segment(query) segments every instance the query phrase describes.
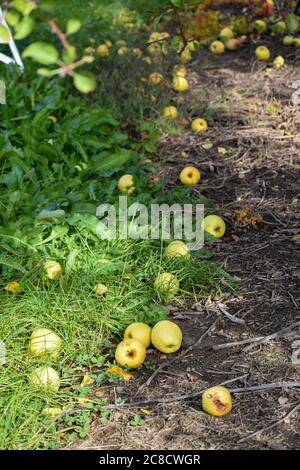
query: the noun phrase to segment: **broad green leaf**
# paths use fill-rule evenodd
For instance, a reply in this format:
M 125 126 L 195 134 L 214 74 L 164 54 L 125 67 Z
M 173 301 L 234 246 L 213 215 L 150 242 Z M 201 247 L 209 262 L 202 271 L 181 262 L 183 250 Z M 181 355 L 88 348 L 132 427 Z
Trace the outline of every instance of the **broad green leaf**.
M 81 27 L 81 22 L 77 19 L 73 18 L 68 21 L 67 24 L 66 34 L 69 35 L 76 33 Z
M 23 273 L 24 275 L 26 272 L 26 271 L 20 264 L 13 260 L 8 256 L 0 256 L 0 264 L 8 266 L 14 269 Z
M 7 11 L 5 15 L 5 18 L 7 22 L 9 25 L 10 26 L 14 27 L 18 24 L 20 20 L 20 16 L 17 12 L 11 11 Z
M 12 3 L 13 8 L 14 8 L 20 12 L 25 16 L 27 16 L 37 7 L 35 3 L 33 2 L 22 0 L 14 0 Z
M 294 32 L 298 30 L 299 26 L 299 19 L 295 14 L 291 13 L 290 13 L 288 15 L 287 13 L 286 20 L 287 30 L 290 32 Z
M 94 76 L 94 75 L 89 72 L 82 72 L 80 73 L 75 73 L 73 77 L 74 85 L 80 92 L 85 93 L 89 93 L 94 91 L 96 87 L 96 80 Z
M 83 175 L 91 172 L 91 171 L 99 173 L 104 173 L 112 169 L 121 167 L 125 164 L 132 159 L 137 158 L 137 154 L 131 150 L 121 149 L 119 152 L 106 156 L 96 162 L 87 169 L 82 172 Z
M 4 43 L 5 44 L 9 43 L 10 39 L 10 33 L 8 29 L 2 24 L 0 24 L 0 43 Z
M 28 17 L 24 17 L 16 26 L 15 28 L 14 39 L 19 40 L 21 40 L 28 36 L 32 31 L 34 26 L 34 22 L 32 18 Z
M 36 42 L 29 45 L 23 52 L 22 56 L 25 58 L 29 57 L 36 61 L 36 62 L 40 63 L 44 65 L 51 65 L 57 62 L 59 56 L 57 50 L 51 45 L 47 43 L 40 42 Z
M 37 74 L 44 77 L 51 77 L 59 73 L 58 72 L 57 70 L 52 70 L 45 68 L 40 68 L 37 70 Z

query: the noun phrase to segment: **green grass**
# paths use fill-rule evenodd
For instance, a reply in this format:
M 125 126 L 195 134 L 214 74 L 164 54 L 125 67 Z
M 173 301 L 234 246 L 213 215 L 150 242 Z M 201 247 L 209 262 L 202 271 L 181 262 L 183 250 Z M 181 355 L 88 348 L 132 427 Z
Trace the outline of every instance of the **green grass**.
M 231 283 L 230 278 L 220 269 L 205 261 L 167 262 L 162 257 L 163 248 L 161 244 L 148 241 L 116 241 L 110 245 L 106 242 L 100 242 L 98 247 L 92 249 L 82 243 L 80 255 L 71 272 L 59 281 L 47 280 L 39 262 L 36 268 L 23 277 L 17 275 L 13 278 L 20 282 L 24 292 L 18 294 L 0 293 L 1 311 L 0 336 L 4 341 L 7 349 L 7 362 L 0 369 L 0 403 L 3 411 L 0 420 L 0 449 L 11 449 L 54 448 L 84 434 L 82 424 L 65 425 L 70 418 L 68 414 L 54 421 L 41 412 L 48 407 L 65 407 L 69 410 L 78 409 L 77 399 L 83 391 L 79 385 L 86 369 L 98 377 L 112 363 L 115 345 L 127 325 L 134 321 L 144 321 L 151 324 L 166 316 L 161 300 L 153 285 L 156 275 L 163 270 L 177 275 L 181 289 L 174 301 L 181 303 L 188 297 L 196 301 L 208 295 L 210 291 L 228 287 Z M 54 367 L 61 376 L 61 390 L 57 393 L 46 393 L 30 384 L 29 375 L 42 362 L 31 357 L 28 351 L 29 339 L 34 327 L 46 327 L 56 332 L 63 340 L 63 349 L 57 360 L 46 360 L 46 364 Z M 84 416 L 84 422 L 87 429 L 93 413 L 105 412 L 105 400 L 93 396 L 92 413 L 83 407 L 76 417 Z M 98 282 L 104 283 L 109 289 L 105 297 L 94 294 L 93 287 Z M 96 261 L 102 258 L 111 259 L 111 264 L 103 265 Z M 0 280 L 3 285 L 8 279 L 4 276 Z M 100 383 L 108 377 L 102 375 Z

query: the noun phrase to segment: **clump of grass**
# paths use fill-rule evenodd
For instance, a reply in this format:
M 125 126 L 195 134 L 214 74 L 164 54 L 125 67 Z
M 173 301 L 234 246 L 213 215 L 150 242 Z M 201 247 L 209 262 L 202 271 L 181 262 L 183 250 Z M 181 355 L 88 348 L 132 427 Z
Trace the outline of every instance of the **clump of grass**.
M 76 430 L 82 432 L 82 426 L 78 423 L 71 426 L 69 431 L 61 432 L 62 420 L 54 421 L 41 411 L 50 407 L 77 407 L 78 388 L 86 366 L 91 370 L 106 371 L 106 365 L 113 361 L 114 349 L 117 339 L 121 337 L 126 326 L 137 319 L 149 322 L 144 306 L 161 304 L 153 286 L 155 277 L 161 271 L 170 271 L 178 277 L 181 288 L 175 302 L 183 303 L 188 295 L 196 301 L 207 295 L 213 289 L 218 289 L 230 279 L 221 269 L 206 261 L 193 260 L 193 263 L 184 261 L 169 262 L 163 258 L 164 245 L 160 242 L 123 240 L 112 242 L 99 242 L 100 247 L 92 249 L 82 245 L 80 254 L 71 271 L 58 281 L 48 280 L 42 270 L 38 268 L 18 279 L 24 291 L 16 295 L 1 291 L 1 309 L 0 337 L 5 343 L 7 351 L 6 363 L 0 370 L 1 397 L 0 402 L 4 411 L 0 419 L 0 447 L 24 449 L 57 447 Z M 63 349 L 57 359 L 46 362 L 58 371 L 62 379 L 62 386 L 57 394 L 44 392 L 32 386 L 29 381 L 30 372 L 40 365 L 40 361 L 30 356 L 28 349 L 30 334 L 35 327 L 46 327 L 56 332 L 63 340 Z M 95 295 L 93 288 L 98 281 L 109 287 L 106 296 Z M 154 310 L 153 323 L 160 319 L 161 310 Z M 99 399 L 99 412 L 105 407 L 105 403 Z M 98 263 L 102 258 L 111 260 L 109 264 Z M 1 284 L 6 281 L 2 277 Z

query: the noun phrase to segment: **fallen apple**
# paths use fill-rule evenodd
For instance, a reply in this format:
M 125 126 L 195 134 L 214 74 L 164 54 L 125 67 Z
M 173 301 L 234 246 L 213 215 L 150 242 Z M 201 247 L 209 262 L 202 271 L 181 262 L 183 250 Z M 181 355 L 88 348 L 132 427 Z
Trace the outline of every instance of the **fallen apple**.
M 217 41 L 213 41 L 210 46 L 210 51 L 215 54 L 220 55 L 218 54 L 223 54 L 225 50 L 225 47 L 222 41 L 216 40 Z
M 200 171 L 196 168 L 192 166 L 188 166 L 183 169 L 180 174 L 179 177 L 182 184 L 191 186 L 195 185 L 200 182 L 201 176 L 201 175 Z
M 178 241 L 174 241 L 169 244 L 166 248 L 164 254 L 165 258 L 172 259 L 172 258 L 183 257 L 187 259 L 190 258 L 190 252 L 186 244 L 179 240 Z
M 205 217 L 202 222 L 202 228 L 208 233 L 216 238 L 220 238 L 224 235 L 226 230 L 226 226 L 224 221 L 220 216 L 211 214 Z
M 226 27 L 221 30 L 219 35 L 221 40 L 224 41 L 226 41 L 233 38 L 234 37 L 234 33 L 232 29 L 230 27 Z
M 271 56 L 269 49 L 265 46 L 258 46 L 255 51 L 256 58 L 260 61 L 264 61 L 267 62 L 270 58 L 270 54 Z
M 295 39 L 294 37 L 290 35 L 287 35 L 283 37 L 283 41 L 282 41 L 284 46 L 290 46 L 294 45 Z
M 193 131 L 197 133 L 201 133 L 205 132 L 208 128 L 208 125 L 206 120 L 202 118 L 196 118 L 192 123 L 191 127 Z
M 159 321 L 153 328 L 151 335 L 151 341 L 154 347 L 161 352 L 166 353 L 173 353 L 180 349 L 182 341 L 182 332 L 178 325 L 168 320 Z
M 177 117 L 178 116 L 178 112 L 176 107 L 174 106 L 168 106 L 164 108 L 164 110 L 163 114 L 165 118 L 169 119 L 173 119 Z
M 222 386 L 216 386 L 208 389 L 203 392 L 202 397 L 202 407 L 205 412 L 211 415 L 216 416 L 224 416 L 228 414 L 232 409 L 232 399 L 230 391 L 226 388 Z
M 175 296 L 179 289 L 179 282 L 176 276 L 172 274 L 167 272 L 163 272 L 156 277 L 154 284 L 155 289 L 157 290 L 158 294 L 166 300 L 170 300 L 171 299 Z
M 116 349 L 115 354 L 115 359 L 118 364 L 123 367 L 136 368 L 143 364 L 146 356 L 146 349 L 144 345 L 140 342 L 134 339 L 125 339 L 119 343 Z
M 58 335 L 52 331 L 46 328 L 35 328 L 32 333 L 29 343 L 29 350 L 32 356 L 41 357 L 49 355 L 54 358 L 58 356 L 60 350 L 62 345 L 62 342 Z
M 259 32 L 263 32 L 267 30 L 267 25 L 265 21 L 261 19 L 257 19 L 254 23 L 254 29 Z
M 283 67 L 284 67 L 285 63 L 285 61 L 283 57 L 282 56 L 278 56 L 273 60 L 273 64 L 275 68 L 279 69 Z
M 129 174 L 126 174 L 121 177 L 120 178 L 117 185 L 118 189 L 122 192 L 128 192 L 128 194 L 132 194 L 135 191 L 134 182 L 133 176 Z
M 108 46 L 106 45 L 108 44 L 102 44 L 98 46 L 97 50 L 97 54 L 101 57 L 108 57 L 110 55 L 110 51 Z
M 173 72 L 174 76 L 182 77 L 184 78 L 186 77 L 188 72 L 187 71 L 186 67 L 182 65 L 178 65 L 174 67 Z
M 49 260 L 50 261 L 46 261 L 43 266 L 49 279 L 54 280 L 58 280 L 62 275 L 63 271 L 62 267 L 59 263 L 55 261 Z
M 108 291 L 108 289 L 106 285 L 99 283 L 94 287 L 94 292 L 99 295 L 105 295 Z
M 163 75 L 157 72 L 154 72 L 149 75 L 149 83 L 153 84 L 154 85 L 158 85 L 162 83 L 164 79 Z
M 133 323 L 127 327 L 124 333 L 124 339 L 133 339 L 140 342 L 144 345 L 145 349 L 149 347 L 151 343 L 151 327 L 144 323 L 140 322 L 137 322 Z
M 172 83 L 172 87 L 174 91 L 179 92 L 184 92 L 189 89 L 189 84 L 186 78 L 185 78 L 181 76 L 175 76 L 173 79 Z
M 31 383 L 38 386 L 45 388 L 47 388 L 58 391 L 60 386 L 60 379 L 58 373 L 51 367 L 47 367 L 43 366 L 36 369 L 31 373 L 30 378 Z

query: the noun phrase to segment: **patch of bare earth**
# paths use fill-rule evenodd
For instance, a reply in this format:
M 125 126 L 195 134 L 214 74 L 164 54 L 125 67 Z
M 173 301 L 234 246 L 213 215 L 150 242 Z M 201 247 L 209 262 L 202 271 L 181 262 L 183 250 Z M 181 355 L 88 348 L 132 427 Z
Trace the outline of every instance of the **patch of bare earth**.
M 115 386 L 114 393 L 132 404 L 130 408 L 116 407 L 107 425 L 95 424 L 95 429 L 88 439 L 75 446 L 79 449 L 298 449 L 300 441 L 300 368 L 291 357 L 297 358 L 297 342 L 300 338 L 300 131 L 300 107 L 292 105 L 293 82 L 300 78 L 300 62 L 297 56 L 284 54 L 288 64 L 286 68 L 268 73 L 263 66 L 248 61 L 254 55 L 247 49 L 240 53 L 209 59 L 202 55 L 192 64 L 190 73 L 191 91 L 188 100 L 188 109 L 192 118 L 204 110 L 209 119 L 210 131 L 197 137 L 188 131 L 179 135 L 162 136 L 159 153 L 165 160 L 161 175 L 170 183 L 177 180 L 180 169 L 187 164 L 194 164 L 202 169 L 204 179 L 198 191 L 215 201 L 218 213 L 226 219 L 228 231 L 224 239 L 214 244 L 214 259 L 238 280 L 236 293 L 215 294 L 210 303 L 192 306 L 184 312 L 174 309 L 170 315 L 182 326 L 184 334 L 183 352 L 178 353 L 175 361 L 150 350 L 151 358 L 162 369 L 145 385 L 152 373 L 143 371 L 135 381 Z M 246 388 L 240 393 L 234 393 L 234 410 L 224 418 L 211 417 L 201 411 L 199 395 L 202 388 L 224 382 L 231 388 Z M 251 208 L 252 214 L 261 216 L 262 220 L 255 225 L 244 225 L 235 215 L 245 208 Z M 135 413 L 140 413 L 144 421 L 143 427 L 133 427 L 130 422 Z M 246 391 L 250 386 L 273 384 L 270 388 Z M 216 345 L 240 342 L 245 343 L 221 347 Z M 187 160 L 180 157 L 182 151 L 189 153 Z M 142 414 L 140 407 L 150 410 L 150 414 Z M 244 342 L 252 338 L 264 338 L 255 342 Z M 209 142 L 214 145 L 209 149 L 202 147 Z M 218 147 L 226 148 L 226 153 L 219 152 Z

